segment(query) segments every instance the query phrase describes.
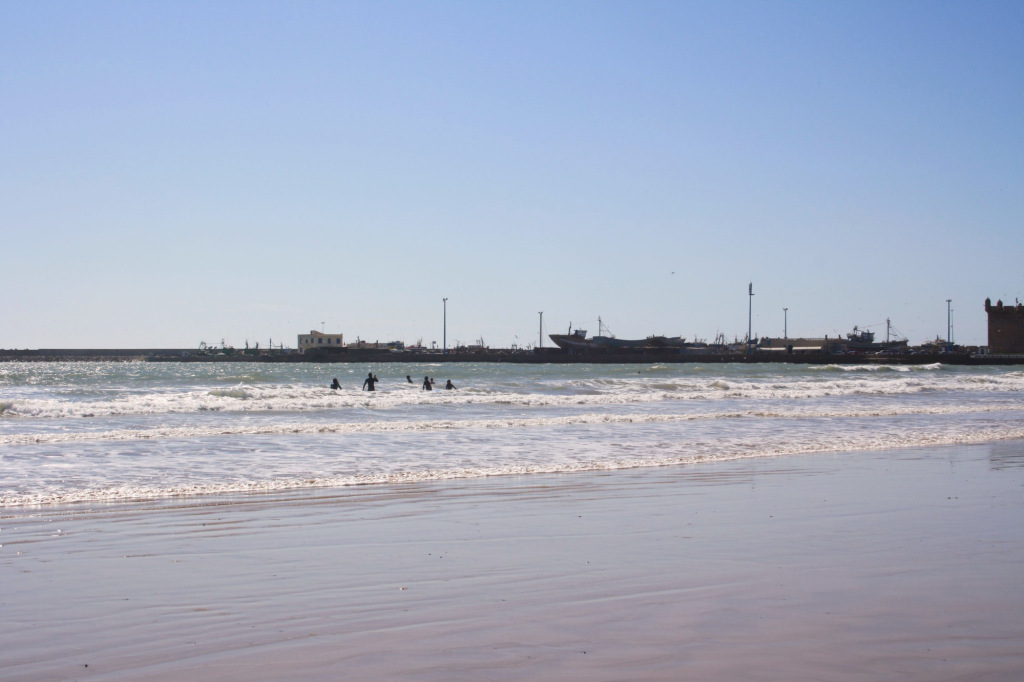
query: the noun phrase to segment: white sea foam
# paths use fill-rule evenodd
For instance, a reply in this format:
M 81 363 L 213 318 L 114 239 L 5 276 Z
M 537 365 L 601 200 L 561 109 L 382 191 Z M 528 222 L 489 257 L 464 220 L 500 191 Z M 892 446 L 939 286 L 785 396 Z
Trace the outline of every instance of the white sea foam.
M 503 366 L 476 364 L 392 369 L 376 393 L 359 392 L 366 366 L 295 366 L 90 363 L 10 364 L 0 367 L 0 504 L 8 506 L 76 501 L 151 499 L 164 496 L 284 490 L 301 487 L 389 483 L 512 474 L 553 473 L 763 457 L 1024 438 L 1024 373 L 1015 368 L 747 366 Z M 460 390 L 426 392 L 404 380 L 406 374 L 436 371 L 452 377 Z M 324 375 L 337 375 L 346 388 L 332 392 Z
M 298 412 L 361 408 L 382 409 L 442 404 L 451 405 L 495 405 L 532 407 L 631 404 L 686 400 L 755 399 L 774 400 L 812 400 L 825 397 L 886 395 L 890 396 L 929 392 L 974 391 L 1024 393 L 1024 372 L 985 376 L 930 374 L 896 371 L 880 377 L 873 369 L 851 374 L 845 371 L 833 379 L 819 373 L 815 379 L 778 377 L 752 379 L 741 376 L 724 378 L 682 377 L 652 382 L 634 378 L 598 381 L 580 380 L 565 384 L 529 386 L 524 390 L 504 390 L 465 388 L 458 391 L 422 391 L 410 385 L 372 393 L 348 390 L 333 391 L 317 386 L 288 385 L 245 385 L 187 390 L 161 390 L 96 396 L 60 395 L 18 398 L 0 403 L 2 418 L 63 419 L 139 415 L 269 411 Z
M 569 474 L 574 472 L 707 463 L 745 459 L 788 456 L 817 453 L 883 450 L 915 447 L 981 443 L 1012 439 L 1024 439 L 1024 425 L 1011 428 L 992 428 L 966 433 L 954 429 L 940 432 L 906 430 L 897 435 L 871 434 L 863 433 L 856 437 L 846 437 L 839 441 L 825 434 L 796 441 L 772 439 L 729 439 L 713 442 L 697 442 L 665 452 L 654 452 L 608 457 L 584 456 L 543 461 L 472 462 L 462 466 L 439 466 L 396 468 L 372 467 L 366 470 L 330 475 L 230 479 L 201 482 L 182 481 L 159 485 L 140 483 L 93 488 L 87 487 L 0 493 L 0 507 L 23 507 L 63 503 L 140 501 L 171 497 L 267 492 L 282 492 L 295 489 L 380 484 L 399 484 L 511 475 L 552 474 Z
M 661 414 L 630 413 L 626 414 L 585 413 L 551 417 L 509 417 L 486 419 L 447 419 L 335 422 L 284 422 L 177 426 L 173 427 L 135 428 L 102 431 L 68 431 L 0 434 L 0 445 L 50 444 L 95 441 L 122 441 L 249 436 L 259 436 L 417 432 L 460 429 L 532 429 L 574 425 L 656 423 L 750 418 L 765 419 L 857 419 L 920 415 L 924 416 L 1019 412 L 1024 419 L 1024 404 L 1014 405 L 953 405 L 913 406 L 846 406 L 841 409 L 832 409 L 781 405 L 774 409 L 751 409 L 738 411 Z

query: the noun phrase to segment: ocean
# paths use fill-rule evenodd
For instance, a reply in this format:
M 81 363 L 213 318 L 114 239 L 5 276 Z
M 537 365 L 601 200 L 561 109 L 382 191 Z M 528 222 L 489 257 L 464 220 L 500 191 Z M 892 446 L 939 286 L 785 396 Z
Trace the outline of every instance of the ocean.
M 134 503 L 168 498 L 269 493 L 308 488 L 385 484 L 708 463 L 728 460 L 1024 439 L 1024 369 L 1011 367 L 785 365 L 781 364 L 650 365 L 346 364 L 0 362 L 0 506 L 13 508 L 70 503 Z M 360 390 L 369 370 L 381 379 L 374 393 Z M 424 373 L 436 379 L 435 391 L 421 391 Z M 449 378 L 458 389 L 442 390 Z M 342 389 L 328 388 L 336 376 Z

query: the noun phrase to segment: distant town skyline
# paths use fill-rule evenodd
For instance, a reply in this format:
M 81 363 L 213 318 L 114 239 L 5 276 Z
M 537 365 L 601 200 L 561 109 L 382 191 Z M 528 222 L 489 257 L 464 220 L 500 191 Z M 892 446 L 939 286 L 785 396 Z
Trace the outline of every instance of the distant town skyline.
M 0 348 L 134 348 L 279 342 L 295 348 L 297 335 L 324 328 L 350 339 L 475 343 L 499 347 L 537 345 L 541 310 L 546 335 L 579 326 L 596 333 L 598 316 L 618 337 L 744 338 L 748 328 L 748 282 L 754 286 L 750 325 L 755 336 L 842 336 L 856 326 L 884 335 L 886 319 L 913 344 L 946 337 L 948 299 L 957 343 L 986 344 L 985 298 L 1011 303 L 1024 297 L 1024 40 L 1024 3 L 844 2 L 518 2 L 514 3 L 326 2 L 105 3 L 5 3 L 0 8 L 0 219 L 4 264 L 0 271 Z

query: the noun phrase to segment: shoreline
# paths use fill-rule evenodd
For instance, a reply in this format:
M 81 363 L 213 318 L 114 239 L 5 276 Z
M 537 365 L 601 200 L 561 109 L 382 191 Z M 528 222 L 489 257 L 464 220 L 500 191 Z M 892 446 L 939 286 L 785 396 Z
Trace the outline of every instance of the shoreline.
M 271 495 L 234 495 L 200 501 L 162 500 L 142 505 L 70 505 L 0 514 L 0 562 L 3 572 L 0 679 L 176 680 L 191 675 L 207 679 L 528 679 L 1011 680 L 1024 675 L 1024 598 L 1019 570 L 1024 560 L 1024 441 L 795 456 L 642 469 L 305 491 Z

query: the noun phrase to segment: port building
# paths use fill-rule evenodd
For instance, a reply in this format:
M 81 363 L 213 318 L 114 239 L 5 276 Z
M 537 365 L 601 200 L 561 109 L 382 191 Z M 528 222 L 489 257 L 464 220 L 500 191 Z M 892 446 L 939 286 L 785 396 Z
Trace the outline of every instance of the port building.
M 310 334 L 298 334 L 298 350 L 301 354 L 308 350 L 315 349 L 340 349 L 344 347 L 343 338 L 343 334 L 339 333 L 328 333 L 311 330 Z
M 1000 299 L 994 306 L 988 297 L 985 301 L 985 308 L 988 319 L 988 345 L 990 354 L 998 354 L 1019 355 L 1024 354 L 1024 307 L 1019 301 L 1014 305 L 1004 305 Z

